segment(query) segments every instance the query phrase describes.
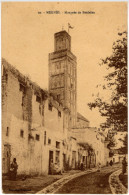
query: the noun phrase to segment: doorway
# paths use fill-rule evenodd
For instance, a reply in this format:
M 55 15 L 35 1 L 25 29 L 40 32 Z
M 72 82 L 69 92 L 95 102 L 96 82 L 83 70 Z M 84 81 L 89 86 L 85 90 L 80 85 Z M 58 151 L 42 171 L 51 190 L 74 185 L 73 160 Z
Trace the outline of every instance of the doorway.
M 86 157 L 86 168 L 88 168 L 87 155 Z
M 63 167 L 65 171 L 66 169 L 66 154 L 63 153 Z
M 52 174 L 51 169 L 51 161 L 53 164 L 53 151 L 49 151 L 49 174 Z
M 4 151 L 2 161 L 2 166 L 3 174 L 8 174 L 10 169 L 10 164 L 11 150 L 11 146 L 9 144 L 5 144 L 7 145 L 4 145 Z
M 76 167 L 76 151 L 72 151 L 72 168 L 75 169 Z

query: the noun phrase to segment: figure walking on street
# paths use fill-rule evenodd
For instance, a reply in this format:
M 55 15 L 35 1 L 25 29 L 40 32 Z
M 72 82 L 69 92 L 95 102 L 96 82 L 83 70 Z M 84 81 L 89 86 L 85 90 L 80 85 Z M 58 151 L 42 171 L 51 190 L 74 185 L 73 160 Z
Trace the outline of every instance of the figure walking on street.
M 54 166 L 53 159 L 51 159 L 50 166 L 50 174 L 53 175 L 54 173 Z
M 102 163 L 98 162 L 98 170 L 96 171 L 100 172 L 101 168 L 101 164 Z
M 126 169 L 127 166 L 126 157 L 125 156 L 122 162 L 122 173 L 125 174 L 126 172 L 127 167 Z
M 12 180 L 16 180 L 17 173 L 18 165 L 16 161 L 16 158 L 14 158 L 12 164 L 11 162 L 10 175 L 10 179 Z
M 110 164 L 111 167 L 113 165 L 113 161 L 111 159 Z
M 85 170 L 84 169 L 84 166 L 82 161 L 81 163 L 81 171 Z

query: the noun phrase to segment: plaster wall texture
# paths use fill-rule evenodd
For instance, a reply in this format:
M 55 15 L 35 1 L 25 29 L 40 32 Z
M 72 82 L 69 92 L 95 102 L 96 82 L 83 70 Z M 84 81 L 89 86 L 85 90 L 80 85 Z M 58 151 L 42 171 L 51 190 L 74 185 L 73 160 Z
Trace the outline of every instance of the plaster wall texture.
M 88 127 L 90 128 L 78 129 L 73 129 L 72 132 L 73 136 L 76 138 L 78 143 L 80 142 L 81 143 L 87 143 L 91 145 L 95 151 L 96 157 L 96 164 L 98 164 L 98 162 L 101 162 L 102 165 L 106 165 L 107 159 L 106 159 L 109 154 L 108 148 L 107 150 L 104 140 L 104 137 L 100 135 L 96 128 Z
M 53 151 L 53 157 L 55 160 L 55 154 L 57 150 L 61 152 L 59 157 L 60 161 L 60 165 L 62 168 L 62 158 L 63 148 L 62 144 L 64 137 L 67 141 L 68 116 L 66 115 L 64 120 L 64 116 L 61 110 L 60 106 L 56 107 L 53 106 L 52 112 L 48 108 L 48 99 L 43 101 L 42 103 L 36 101 L 36 96 L 35 91 L 32 87 L 28 86 L 25 95 L 20 89 L 20 84 L 18 76 L 17 78 L 11 71 L 7 70 L 8 78 L 6 82 L 3 76 L 4 83 L 3 81 L 3 92 L 2 90 L 3 95 L 2 100 L 3 104 L 2 113 L 2 141 L 3 139 L 2 146 L 2 150 L 3 154 L 2 157 L 3 169 L 3 173 L 7 173 L 7 168 L 5 168 L 8 154 L 9 164 L 15 157 L 19 166 L 18 169 L 18 174 L 47 174 L 49 167 L 49 151 Z M 56 141 L 60 142 L 60 149 L 56 149 Z M 48 143 L 48 139 L 50 139 L 52 143 Z M 58 115 L 58 111 L 60 111 L 61 116 Z M 46 139 L 45 145 L 44 143 L 44 139 Z M 44 136 L 46 131 L 46 138 Z M 64 121 L 66 121 L 65 126 Z

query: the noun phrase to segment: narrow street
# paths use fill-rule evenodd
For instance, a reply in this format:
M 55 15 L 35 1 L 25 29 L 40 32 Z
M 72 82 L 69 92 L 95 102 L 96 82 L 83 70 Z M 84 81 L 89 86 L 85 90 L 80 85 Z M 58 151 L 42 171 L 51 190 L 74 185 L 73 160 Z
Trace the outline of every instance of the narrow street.
M 86 175 L 81 176 L 74 179 L 65 184 L 62 188 L 57 191 L 56 190 L 56 194 L 111 194 L 111 192 L 110 187 L 108 182 L 109 176 L 111 173 L 121 168 L 121 165 L 119 164 L 115 164 L 115 165 L 102 168 L 100 172 L 90 173 Z

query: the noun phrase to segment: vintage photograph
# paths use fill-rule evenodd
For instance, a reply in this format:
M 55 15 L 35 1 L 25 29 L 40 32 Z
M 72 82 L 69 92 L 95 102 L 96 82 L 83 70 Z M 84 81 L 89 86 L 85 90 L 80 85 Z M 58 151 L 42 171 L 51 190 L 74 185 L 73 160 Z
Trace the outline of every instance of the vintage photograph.
M 81 2 L 77 1 L 71 2 L 24 2 L 1 2 L 1 68 L 2 112 L 1 160 L 2 164 L 2 187 L 1 192 L 5 194 L 128 194 L 128 120 L 127 113 L 128 109 L 127 82 L 127 23 L 128 5 L 126 1 L 112 2 Z

